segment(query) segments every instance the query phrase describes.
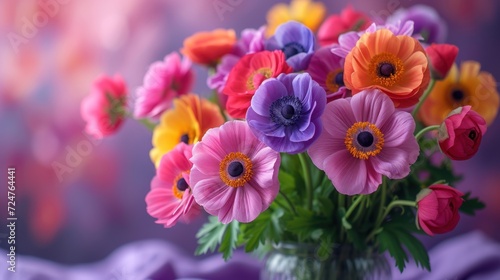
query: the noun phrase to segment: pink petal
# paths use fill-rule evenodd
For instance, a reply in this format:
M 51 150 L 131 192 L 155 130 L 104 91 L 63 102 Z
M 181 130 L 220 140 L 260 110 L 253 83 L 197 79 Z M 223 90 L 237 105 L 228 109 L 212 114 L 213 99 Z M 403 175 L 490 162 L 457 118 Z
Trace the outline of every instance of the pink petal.
M 383 126 L 387 120 L 391 117 L 395 110 L 394 104 L 388 96 L 380 91 L 376 89 L 372 89 L 368 90 L 365 90 L 353 96 L 351 100 L 352 112 L 353 110 L 356 121 L 366 121 L 375 124 L 379 128 Z
M 232 193 L 235 189 L 231 187 L 227 186 L 217 178 L 210 177 L 199 181 L 194 185 L 192 187 L 192 193 L 197 203 L 204 207 L 207 211 L 210 210 L 217 210 L 223 207 L 227 202 L 231 203 L 229 199 Z M 193 184 L 193 177 L 191 177 L 191 181 Z
M 365 161 L 354 158 L 347 150 L 342 150 L 331 155 L 324 161 L 325 172 L 332 182 L 335 187 L 340 193 L 348 195 L 364 194 L 366 189 L 370 188 L 368 178 L 367 170 Z
M 345 138 L 346 132 L 356 121 L 354 114 L 348 99 L 339 99 L 331 102 L 327 104 L 324 113 L 322 117 L 323 127 L 329 134 L 335 137 L 341 138 Z
M 247 223 L 253 221 L 263 210 L 262 199 L 258 192 L 254 188 L 249 185 L 245 185 L 245 186 L 237 188 L 236 194 L 233 207 L 233 216 L 236 220 L 240 222 Z
M 414 149 L 416 145 L 418 151 L 418 144 L 414 138 L 413 134 L 415 129 L 415 122 L 411 114 L 403 111 L 395 111 L 391 118 L 387 120 L 383 126 L 379 127 L 381 131 L 384 135 L 384 147 L 397 147 L 402 145 L 409 141 L 413 143 L 408 146 Z

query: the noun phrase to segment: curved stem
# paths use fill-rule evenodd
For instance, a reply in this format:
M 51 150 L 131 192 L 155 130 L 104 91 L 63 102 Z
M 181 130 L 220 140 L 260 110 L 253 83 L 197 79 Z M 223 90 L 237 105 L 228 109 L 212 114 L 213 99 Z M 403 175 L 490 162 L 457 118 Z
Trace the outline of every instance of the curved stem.
M 342 219 L 343 221 L 343 223 L 348 223 L 347 220 L 349 217 L 354 211 L 359 204 L 364 200 L 366 196 L 364 195 L 360 195 L 350 206 L 349 208 Z
M 312 209 L 313 197 L 313 190 L 311 178 L 309 169 L 307 163 L 307 159 L 305 153 L 300 153 L 299 155 L 298 153 L 299 160 L 301 164 L 303 174 L 306 187 L 306 195 L 307 209 L 311 210 Z
M 138 121 L 151 131 L 154 131 L 154 129 L 156 126 L 157 125 L 147 119 L 137 119 L 137 121 Z
M 415 201 L 401 200 L 394 200 L 388 205 L 383 214 L 381 219 L 377 221 L 372 231 L 368 236 L 366 239 L 367 242 L 371 239 L 377 234 L 381 232 L 381 228 L 380 227 L 382 223 L 383 220 L 395 206 L 405 206 L 416 207 L 416 203 Z
M 422 96 L 412 112 L 412 115 L 415 119 L 415 117 L 418 112 L 420 108 L 431 92 L 434 87 L 436 80 L 432 78 L 428 87 Z
M 286 194 L 284 194 L 280 189 L 279 194 L 281 194 L 295 215 L 297 215 L 296 209 L 295 208 L 293 204 L 289 198 L 288 198 Z
M 389 214 L 390 210 L 396 206 L 405 206 L 416 207 L 416 203 L 415 201 L 401 200 L 394 200 L 389 204 L 384 212 L 383 217 L 385 217 Z
M 430 131 L 437 130 L 440 128 L 440 125 L 434 125 L 426 127 L 418 132 L 415 136 L 415 137 L 417 141 L 426 133 Z

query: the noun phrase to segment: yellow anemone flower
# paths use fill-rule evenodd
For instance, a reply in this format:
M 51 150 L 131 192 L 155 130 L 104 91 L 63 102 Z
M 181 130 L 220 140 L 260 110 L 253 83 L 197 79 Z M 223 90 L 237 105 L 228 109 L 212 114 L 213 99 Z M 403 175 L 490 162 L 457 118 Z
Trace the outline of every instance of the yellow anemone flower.
M 278 25 L 293 20 L 303 23 L 315 33 L 325 16 L 326 9 L 323 3 L 319 2 L 313 2 L 310 0 L 292 0 L 289 6 L 283 3 L 279 3 L 273 6 L 267 13 L 267 24 L 266 35 L 269 37 L 273 35 Z
M 172 109 L 166 111 L 162 116 L 159 123 L 154 130 L 152 140 L 153 147 L 150 153 L 150 158 L 157 168 L 162 156 L 173 149 L 178 143 L 183 142 L 187 144 L 194 144 L 200 140 L 208 129 L 222 125 L 224 120 L 217 106 L 205 99 L 201 99 L 197 95 L 191 94 L 187 94 L 173 101 L 174 105 Z
M 480 72 L 480 64 L 475 61 L 465 61 L 461 63 L 460 72 L 456 64 L 451 69 L 445 79 L 441 81 L 437 81 L 432 91 L 420 109 L 419 116 L 423 123 L 427 125 L 434 125 L 441 124 L 449 113 L 453 110 L 462 106 L 469 105 L 486 120 L 488 126 L 493 121 L 497 114 L 499 106 L 499 95 L 496 86 L 496 82 L 494 78 L 490 73 L 483 71 Z

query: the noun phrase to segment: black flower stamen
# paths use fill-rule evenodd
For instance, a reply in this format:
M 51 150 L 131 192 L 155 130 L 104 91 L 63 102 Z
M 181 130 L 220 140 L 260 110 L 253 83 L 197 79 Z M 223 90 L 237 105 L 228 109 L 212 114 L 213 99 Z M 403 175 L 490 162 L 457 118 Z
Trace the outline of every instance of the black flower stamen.
M 282 49 L 282 50 L 285 55 L 286 59 L 287 59 L 299 53 L 306 52 L 303 46 L 295 42 L 293 42 L 286 44 Z
M 275 123 L 286 126 L 294 125 L 299 119 L 301 114 L 302 108 L 302 104 L 298 98 L 294 96 L 285 96 L 275 101 L 271 104 L 270 113 L 271 120 Z
M 238 161 L 234 161 L 229 164 L 227 170 L 228 174 L 233 177 L 237 177 L 241 175 L 244 171 L 244 167 L 243 164 Z
M 370 132 L 366 131 L 363 131 L 358 134 L 356 139 L 359 145 L 366 148 L 371 146 L 372 145 L 374 141 L 374 137 Z
M 185 180 L 184 178 L 180 178 L 177 182 L 177 189 L 180 191 L 184 191 L 189 188 L 189 186 Z
M 388 78 L 395 74 L 396 70 L 394 65 L 390 63 L 387 62 L 383 62 L 382 64 L 381 62 L 378 68 L 378 76 L 386 78 Z

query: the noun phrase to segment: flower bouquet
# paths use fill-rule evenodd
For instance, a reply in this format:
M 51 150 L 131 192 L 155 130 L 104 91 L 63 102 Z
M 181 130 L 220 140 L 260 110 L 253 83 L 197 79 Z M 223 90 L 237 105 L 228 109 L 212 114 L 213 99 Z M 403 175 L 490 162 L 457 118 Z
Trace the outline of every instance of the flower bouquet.
M 264 255 L 271 252 L 262 278 L 289 277 L 312 279 L 346 278 L 353 279 L 376 275 L 386 279 L 390 272 L 385 261 L 372 261 L 388 250 L 401 272 L 411 256 L 417 265 L 430 270 L 430 262 L 425 248 L 413 234 L 442 234 L 454 229 L 460 218 L 459 212 L 470 214 L 485 206 L 478 200 L 453 188 L 461 178 L 453 171 L 451 160 L 467 160 L 477 152 L 488 125 L 495 117 L 500 103 L 493 76 L 480 70 L 479 62 L 463 61 L 459 70 L 455 63 L 458 47 L 446 44 L 436 44 L 442 37 L 442 21 L 431 8 L 421 6 L 399 11 L 384 22 L 378 22 L 350 7 L 322 21 L 326 10 L 321 3 L 299 0 L 293 0 L 290 6 L 279 4 L 269 11 L 268 24 L 257 29 L 244 29 L 238 37 L 234 31 L 221 29 L 197 33 L 186 39 L 180 51 L 168 54 L 163 61 L 153 63 L 144 77 L 144 84 L 137 90 L 133 113 L 128 114 L 126 87 L 120 76 L 98 78 L 91 94 L 82 104 L 82 114 L 87 123 L 87 131 L 99 138 L 114 132 L 128 115 L 138 119 L 153 131 L 150 157 L 157 171 L 146 199 L 148 213 L 168 229 L 178 222 L 188 223 L 204 211 L 211 215 L 197 235 L 199 245 L 196 255 L 218 250 L 227 261 L 237 247 Z M 208 70 L 208 87 L 214 91 L 210 96 L 190 93 L 193 82 L 193 62 Z M 296 256 L 305 252 L 307 257 L 300 259 Z

